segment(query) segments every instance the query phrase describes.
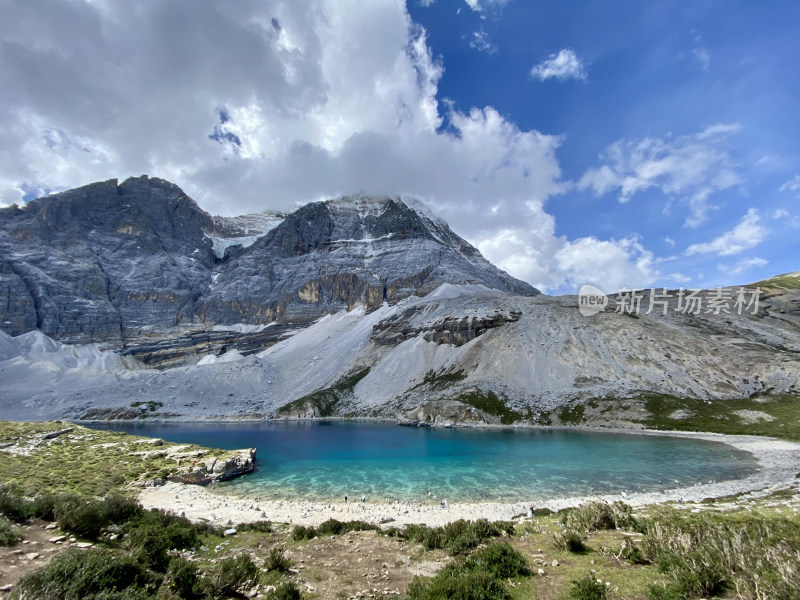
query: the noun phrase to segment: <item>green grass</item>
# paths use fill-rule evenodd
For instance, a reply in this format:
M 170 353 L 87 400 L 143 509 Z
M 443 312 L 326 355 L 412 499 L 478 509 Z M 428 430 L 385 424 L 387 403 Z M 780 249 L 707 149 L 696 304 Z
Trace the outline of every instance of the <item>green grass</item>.
M 506 542 L 490 544 L 474 553 L 470 557 L 458 559 L 445 567 L 433 578 L 416 577 L 409 586 L 408 595 L 409 600 L 432 600 L 447 599 L 470 600 L 504 600 L 510 597 L 508 589 L 512 579 L 516 579 L 530 575 L 527 561 L 521 553 Z
M 361 521 L 352 521 L 344 522 L 333 519 L 329 519 L 316 527 L 299 525 L 295 527 L 292 532 L 292 540 L 297 541 L 308 540 L 317 537 L 329 535 L 339 535 L 353 531 L 361 531 L 378 530 L 379 528 L 375 525 Z
M 330 387 L 321 389 L 281 406 L 277 411 L 277 415 L 284 415 L 295 410 L 300 409 L 309 404 L 313 406 L 320 417 L 329 417 L 334 416 L 338 403 L 344 398 L 351 395 L 356 385 L 371 371 L 368 367 L 352 373 L 341 378 Z
M 429 386 L 433 390 L 442 390 L 448 387 L 466 379 L 467 375 L 463 370 L 460 370 L 438 373 L 431 370 L 426 373 L 422 383 L 415 387 L 419 387 L 425 385 Z
M 19 541 L 20 536 L 18 531 L 6 517 L 0 517 L 0 547 L 13 545 Z
M 650 417 L 641 423 L 648 427 L 661 430 L 702 431 L 735 435 L 754 435 L 771 436 L 800 442 L 800 395 L 779 395 L 756 398 L 732 399 L 707 401 L 695 399 L 683 399 L 665 395 L 645 394 L 642 399 Z M 748 410 L 763 412 L 771 416 L 775 420 L 746 423 L 733 411 Z M 686 418 L 674 419 L 669 416 L 677 410 L 688 411 Z
M 485 519 L 479 519 L 475 521 L 468 521 L 461 519 L 440 527 L 428 527 L 424 525 L 408 525 L 402 530 L 390 530 L 386 533 L 409 541 L 420 543 L 426 550 L 435 550 L 442 549 L 453 555 L 464 554 L 490 538 L 513 534 L 515 530 L 513 522 L 507 521 L 490 522 Z
M 565 406 L 560 409 L 558 413 L 559 420 L 562 424 L 577 425 L 581 423 L 584 420 L 585 406 L 580 404 L 573 406 Z
M 185 446 L 187 451 L 196 451 L 205 453 L 197 460 L 203 460 L 212 456 L 222 459 L 232 456 L 233 452 L 203 448 L 199 446 L 167 443 L 156 447 L 146 444 L 147 438 L 109 431 L 95 430 L 65 422 L 47 422 L 21 423 L 0 421 L 0 441 L 17 440 L 17 446 L 38 443 L 44 434 L 72 427 L 72 431 L 32 447 L 28 455 L 10 452 L 14 448 L 0 449 L 0 483 L 17 488 L 22 493 L 30 496 L 43 493 L 72 493 L 91 496 L 103 496 L 111 492 L 132 493 L 124 486 L 131 481 L 165 477 L 186 469 L 191 465 L 191 459 L 181 459 L 181 463 L 165 455 L 167 450 L 179 446 Z M 148 455 L 136 455 L 142 452 L 153 452 Z
M 787 290 L 796 289 L 800 289 L 800 277 L 793 276 L 790 274 L 784 274 L 748 285 L 748 288 L 758 287 L 764 290 L 771 288 L 777 288 Z
M 502 424 L 512 424 L 522 418 L 521 414 L 509 408 L 505 403 L 498 395 L 491 391 L 486 392 L 478 389 L 473 389 L 462 393 L 455 397 L 454 399 L 470 405 L 488 414 L 500 417 Z

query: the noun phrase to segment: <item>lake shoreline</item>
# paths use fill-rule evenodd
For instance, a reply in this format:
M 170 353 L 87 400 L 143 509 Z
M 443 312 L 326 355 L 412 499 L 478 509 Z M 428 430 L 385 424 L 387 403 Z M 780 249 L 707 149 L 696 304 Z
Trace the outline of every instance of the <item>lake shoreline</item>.
M 262 520 L 305 525 L 315 525 L 332 518 L 342 521 L 361 520 L 378 524 L 383 523 L 400 526 L 412 523 L 423 523 L 431 526 L 440 525 L 460 519 L 475 519 L 506 520 L 527 512 L 531 504 L 538 508 L 557 510 L 591 501 L 611 502 L 621 500 L 633 506 L 668 503 L 686 508 L 705 499 L 744 494 L 765 495 L 791 485 L 800 471 L 800 444 L 775 438 L 698 432 L 668 431 L 628 428 L 588 427 L 540 427 L 536 429 L 615 432 L 633 434 L 669 436 L 720 442 L 752 454 L 759 466 L 758 471 L 744 478 L 652 492 L 607 494 L 543 499 L 534 497 L 521 502 L 448 502 L 447 508 L 441 508 L 441 498 L 422 498 L 411 500 L 376 500 L 344 502 L 343 498 L 324 500 L 309 500 L 259 496 L 235 496 L 218 489 L 175 483 L 146 488 L 139 493 L 139 501 L 147 508 L 158 508 L 181 514 L 194 521 L 205 521 L 219 525 L 237 524 Z

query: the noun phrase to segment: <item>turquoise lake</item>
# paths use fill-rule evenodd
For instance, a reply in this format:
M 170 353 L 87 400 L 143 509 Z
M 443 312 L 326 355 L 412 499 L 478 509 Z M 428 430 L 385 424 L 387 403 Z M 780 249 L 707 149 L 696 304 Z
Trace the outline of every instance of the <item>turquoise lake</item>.
M 580 495 L 654 491 L 743 477 L 758 470 L 752 455 L 722 443 L 663 436 L 560 430 L 536 430 L 514 429 L 490 430 L 437 429 L 400 427 L 389 423 L 331 422 L 203 423 L 129 423 L 91 424 L 95 427 L 226 449 L 257 447 L 257 472 L 220 485 L 230 492 L 312 499 L 367 496 L 375 498 L 420 499 L 430 490 L 436 497 L 454 500 L 531 500 Z

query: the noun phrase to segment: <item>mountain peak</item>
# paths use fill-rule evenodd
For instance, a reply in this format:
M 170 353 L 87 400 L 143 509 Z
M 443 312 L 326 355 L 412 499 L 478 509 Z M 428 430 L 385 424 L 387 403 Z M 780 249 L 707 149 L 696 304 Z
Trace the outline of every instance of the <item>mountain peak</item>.
M 130 343 L 139 338 L 173 334 L 175 330 L 209 330 L 218 325 L 265 325 L 272 322 L 309 323 L 329 313 L 361 306 L 370 311 L 385 302 L 392 304 L 412 295 L 425 296 L 444 284 L 479 285 L 506 293 L 536 296 L 538 291 L 495 267 L 418 201 L 407 197 L 354 195 L 307 204 L 288 214 L 263 214 L 229 218 L 211 217 L 177 186 L 161 179 L 144 176 L 118 182 L 112 179 L 39 199 L 0 222 L 0 329 L 14 335 L 35 329 L 64 341 Z

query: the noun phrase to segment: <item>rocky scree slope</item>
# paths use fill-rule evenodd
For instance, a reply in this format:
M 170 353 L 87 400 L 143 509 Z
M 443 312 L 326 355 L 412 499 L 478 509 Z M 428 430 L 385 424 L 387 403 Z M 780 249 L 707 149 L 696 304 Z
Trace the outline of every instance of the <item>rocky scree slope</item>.
M 636 403 L 613 400 L 653 394 L 718 401 L 749 396 L 769 402 L 772 394 L 800 394 L 800 289 L 764 286 L 757 314 L 684 314 L 676 311 L 676 300 L 671 300 L 665 315 L 658 311 L 637 317 L 608 310 L 587 318 L 579 313 L 577 297 L 517 296 L 477 285 L 463 286 L 444 284 L 425 297 L 411 296 L 368 312 L 361 306 L 329 315 L 263 351 L 244 357 L 231 352 L 219 359 L 166 370 L 130 370 L 105 355 L 84 366 L 64 354 L 96 357 L 94 353 L 49 344 L 32 333 L 14 338 L 0 336 L 0 411 L 8 418 L 170 418 L 183 419 L 241 418 L 380 417 L 443 425 L 516 422 L 547 423 L 564 407 L 590 406 L 598 399 L 622 408 L 603 417 L 620 423 L 643 420 L 635 411 Z
M 109 180 L 34 200 L 21 208 L 0 209 L 0 330 L 14 336 L 35 330 L 60 341 L 70 343 L 101 343 L 155 366 L 193 364 L 200 355 L 237 349 L 248 354 L 276 342 L 292 328 L 340 310 L 364 306 L 369 310 L 414 295 L 424 296 L 444 283 L 477 284 L 515 294 L 536 295 L 538 291 L 491 265 L 480 253 L 419 204 L 409 199 L 353 197 L 309 204 L 287 215 L 260 214 L 234 218 L 211 217 L 180 189 L 167 181 L 144 176 L 123 181 Z

